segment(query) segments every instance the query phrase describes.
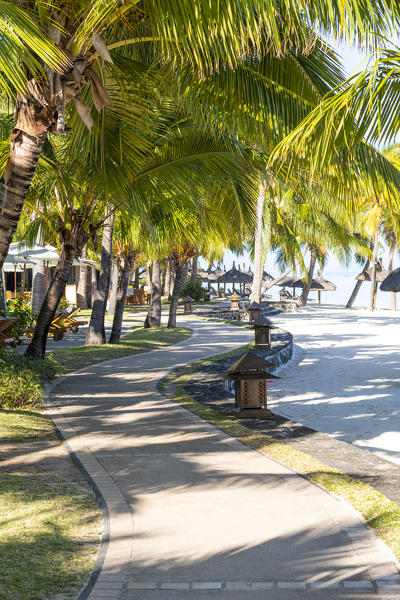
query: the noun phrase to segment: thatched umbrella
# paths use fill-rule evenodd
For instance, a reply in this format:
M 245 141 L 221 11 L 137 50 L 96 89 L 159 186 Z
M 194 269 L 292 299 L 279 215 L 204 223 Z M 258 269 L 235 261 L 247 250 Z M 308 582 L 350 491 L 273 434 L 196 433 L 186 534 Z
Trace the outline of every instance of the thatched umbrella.
M 380 286 L 380 290 L 387 292 L 392 292 L 396 293 L 400 291 L 400 268 L 396 268 L 389 274 L 387 276 L 383 281 Z
M 376 307 L 376 303 L 377 283 L 382 282 L 386 279 L 389 273 L 383 266 L 380 260 L 375 263 L 375 284 L 374 288 L 373 293 L 371 291 L 372 296 L 370 308 L 372 311 Z M 355 278 L 360 281 L 372 281 L 373 275 L 373 269 L 372 267 L 362 272 Z
M 321 301 L 321 292 L 324 291 L 335 291 L 337 288 L 337 286 L 331 282 L 323 278 L 322 273 L 323 272 L 319 271 L 318 276 L 315 280 L 313 278 L 313 283 L 311 287 L 311 290 L 317 290 L 318 292 L 318 303 L 322 302 Z M 314 281 L 318 286 L 319 287 L 313 287 Z
M 382 282 L 388 277 L 389 273 L 382 265 L 379 261 L 376 264 L 376 282 Z M 373 270 L 372 267 L 362 272 L 356 276 L 356 279 L 362 281 L 372 281 L 372 272 Z
M 235 293 L 235 284 L 239 284 L 239 288 L 243 286 L 252 282 L 252 277 L 246 273 L 244 273 L 237 269 L 234 261 L 232 268 L 228 271 L 222 276 L 218 279 L 218 283 L 224 283 L 224 292 L 227 283 L 233 285 L 233 290 Z

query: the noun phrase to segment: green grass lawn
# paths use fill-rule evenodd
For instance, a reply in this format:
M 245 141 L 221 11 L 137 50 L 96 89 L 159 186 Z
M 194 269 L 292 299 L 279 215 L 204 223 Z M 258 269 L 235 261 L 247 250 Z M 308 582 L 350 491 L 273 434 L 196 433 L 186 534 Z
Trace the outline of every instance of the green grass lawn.
M 190 335 L 190 330 L 183 327 L 178 327 L 174 329 L 169 329 L 165 327 L 146 329 L 142 327 L 138 327 L 131 333 L 121 338 L 120 344 L 106 344 L 99 346 L 79 346 L 69 349 L 63 349 L 55 351 L 50 355 L 58 362 L 60 373 L 65 373 L 79 369 L 100 362 L 148 351 L 177 343 Z
M 38 600 L 46 597 L 55 597 L 58 592 L 63 592 L 63 598 L 70 593 L 75 597 L 77 591 L 87 579 L 91 571 L 97 551 L 102 524 L 101 512 L 94 496 L 85 483 L 76 481 L 66 482 L 52 473 L 30 468 L 18 473 L 1 473 L 0 478 L 0 512 L 1 516 L 0 535 L 1 560 L 0 581 L 0 597 L 9 600 Z
M 1 558 L 0 581 L 0 598 L 10 600 L 41 600 L 47 598 L 75 598 L 77 591 L 87 579 L 93 567 L 102 528 L 102 513 L 87 482 L 77 469 L 72 468 L 67 457 L 51 461 L 39 457 L 34 464 L 24 463 L 23 457 L 57 444 L 55 432 L 50 420 L 38 410 L 0 410 L 0 453 L 3 458 L 19 456 L 20 462 L 17 468 L 4 464 L 0 477 L 0 554 Z M 182 327 L 174 329 L 165 328 L 147 329 L 140 327 L 121 339 L 121 344 L 88 347 L 84 346 L 54 352 L 53 356 L 58 361 L 58 373 L 64 373 L 102 361 L 148 351 L 179 342 L 190 335 L 190 330 Z M 67 464 L 72 471 L 62 467 Z M 71 478 L 67 473 L 75 473 Z

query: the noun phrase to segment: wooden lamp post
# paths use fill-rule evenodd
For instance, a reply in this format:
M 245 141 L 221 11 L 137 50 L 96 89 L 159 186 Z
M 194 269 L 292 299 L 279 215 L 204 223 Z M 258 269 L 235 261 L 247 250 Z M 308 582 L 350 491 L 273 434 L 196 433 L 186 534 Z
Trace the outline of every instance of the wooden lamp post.
M 233 311 L 239 310 L 239 303 L 240 297 L 238 294 L 234 293 L 229 297 L 229 298 L 231 302 L 230 310 Z
M 187 296 L 188 297 L 183 298 L 184 308 L 184 314 L 192 314 L 192 305 L 194 301 L 191 297 Z
M 254 301 L 247 308 L 247 309 L 249 313 L 249 322 L 255 322 L 262 314 L 262 308 L 260 304 Z
M 272 344 L 271 341 L 271 335 L 272 331 L 275 327 L 270 320 L 263 316 L 261 316 L 254 321 L 255 339 L 255 347 L 262 349 L 270 349 Z
M 267 380 L 280 378 L 266 371 L 274 366 L 273 364 L 263 358 L 258 356 L 255 352 L 250 350 L 229 369 L 225 379 L 235 380 L 235 407 L 233 410 L 234 414 L 240 418 L 259 418 L 271 416 L 271 413 L 267 408 Z

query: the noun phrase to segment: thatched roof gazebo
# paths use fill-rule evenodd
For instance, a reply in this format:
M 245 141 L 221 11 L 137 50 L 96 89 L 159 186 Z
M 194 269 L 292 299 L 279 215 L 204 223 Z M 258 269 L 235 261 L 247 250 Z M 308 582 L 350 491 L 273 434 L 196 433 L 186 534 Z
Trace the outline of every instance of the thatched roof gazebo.
M 382 265 L 381 261 L 376 263 L 376 282 L 382 282 L 388 277 L 389 273 Z M 372 276 L 373 268 L 372 267 L 362 272 L 356 276 L 356 280 L 363 281 L 372 281 Z
M 380 286 L 380 290 L 387 292 L 392 292 L 396 293 L 400 291 L 400 267 L 395 269 L 389 274 L 387 276 L 383 281 Z
M 226 288 L 226 284 L 233 284 L 233 290 L 235 293 L 235 284 L 239 286 L 240 291 L 247 284 L 252 283 L 252 276 L 237 269 L 234 261 L 232 268 L 223 275 L 218 279 L 218 284 L 224 284 L 224 292 Z
M 324 291 L 335 291 L 337 288 L 337 286 L 331 282 L 323 278 L 322 273 L 320 270 L 316 279 L 313 279 L 313 284 L 312 282 L 311 290 L 317 290 L 318 292 L 318 303 L 322 302 L 321 301 L 321 292 Z M 317 286 L 318 287 L 313 287 L 314 282 Z

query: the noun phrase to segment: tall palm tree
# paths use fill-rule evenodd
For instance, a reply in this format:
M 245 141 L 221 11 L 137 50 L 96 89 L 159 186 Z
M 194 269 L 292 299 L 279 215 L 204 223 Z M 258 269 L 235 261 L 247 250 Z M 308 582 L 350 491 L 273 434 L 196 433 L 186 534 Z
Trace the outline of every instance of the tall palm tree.
M 272 5 L 264 0 L 227 0 L 223 3 L 211 3 L 207 0 L 197 0 L 195 11 L 190 0 L 144 0 L 138 3 L 133 0 L 62 0 L 56 3 L 37 1 L 23 4 L 24 9 L 9 2 L 0 2 L 0 19 L 5 51 L 0 57 L 0 71 L 11 77 L 12 88 L 5 76 L 0 77 L 0 89 L 12 95 L 18 90 L 10 155 L 0 185 L 0 269 L 8 250 L 44 143 L 49 133 L 60 134 L 65 132 L 68 107 L 71 103 L 85 124 L 91 129 L 94 120 L 85 99 L 90 86 L 95 107 L 99 111 L 111 101 L 102 80 L 109 70 L 119 71 L 121 84 L 129 68 L 113 57 L 115 52 L 133 45 L 161 58 L 185 59 L 191 68 L 202 75 L 239 64 L 243 56 L 262 56 L 270 48 L 277 54 L 284 52 L 287 44 L 305 44 L 309 38 L 309 27 L 319 27 L 332 34 L 358 40 L 371 38 L 371 32 L 386 33 L 399 14 L 397 0 L 388 12 L 385 0 L 376 0 L 373 5 L 362 3 L 358 0 L 333 4 L 327 0 L 312 3 L 304 0 L 294 5 L 291 0 L 284 0 Z M 21 64 L 28 67 L 26 77 Z

